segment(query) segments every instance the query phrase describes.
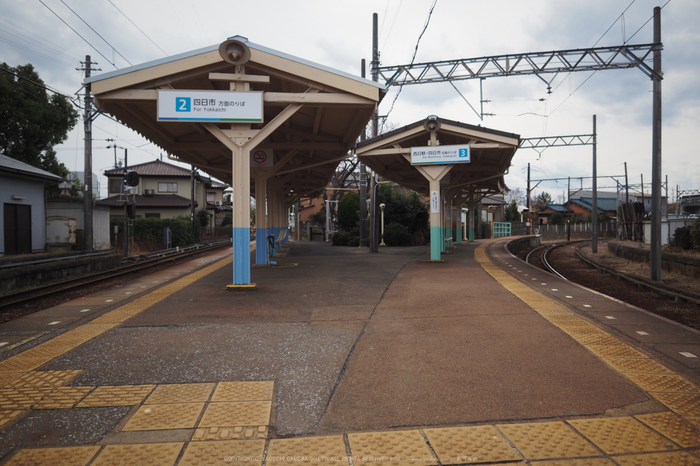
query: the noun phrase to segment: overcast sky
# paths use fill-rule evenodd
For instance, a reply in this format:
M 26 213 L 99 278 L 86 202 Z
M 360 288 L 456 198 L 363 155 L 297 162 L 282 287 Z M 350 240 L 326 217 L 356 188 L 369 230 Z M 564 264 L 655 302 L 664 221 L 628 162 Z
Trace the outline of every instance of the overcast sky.
M 89 53 L 103 73 L 212 45 L 239 34 L 255 43 L 359 76 L 361 59 L 371 60 L 372 13 L 379 14 L 379 44 L 382 66 L 409 64 L 434 0 L 269 0 L 248 1 L 226 0 L 0 0 L 0 60 L 12 66 L 32 63 L 48 86 L 73 96 L 82 86 L 81 62 Z M 602 46 L 652 43 L 652 8 L 662 6 L 663 71 L 663 176 L 668 176 L 670 197 L 675 198 L 677 184 L 681 190 L 700 189 L 700 162 L 692 143 L 700 122 L 700 26 L 700 3 L 696 0 L 503 0 L 437 0 L 428 27 L 419 44 L 415 62 Z M 551 81 L 552 94 L 537 76 L 486 79 L 483 83 L 484 112 L 496 114 L 481 120 L 449 83 L 405 86 L 389 114 L 398 88 L 392 88 L 380 106 L 379 114 L 388 115 L 387 126 L 396 128 L 433 115 L 521 135 L 525 138 L 592 133 L 592 115 L 597 114 L 599 176 L 623 175 L 626 161 L 631 185 L 651 182 L 652 81 L 638 69 L 618 71 L 583 72 L 544 77 Z M 589 186 L 591 170 L 591 146 L 551 148 L 540 154 L 528 148 L 516 152 L 506 182 L 509 188 L 525 191 L 528 162 L 535 180 L 572 177 L 572 188 Z M 93 170 L 100 175 L 101 197 L 106 196 L 106 180 L 101 173 L 114 165 L 114 153 L 106 139 L 115 138 L 119 146 L 128 148 L 129 165 L 154 160 L 164 151 L 106 117 L 97 117 L 93 127 Z M 81 121 L 64 144 L 56 148 L 60 159 L 72 170 L 83 170 L 83 130 Z M 473 107 L 479 110 L 479 81 L 463 81 L 455 84 Z M 567 181 L 543 181 L 535 192 L 546 191 L 558 202 L 567 189 Z M 601 179 L 598 186 L 615 188 L 615 181 Z

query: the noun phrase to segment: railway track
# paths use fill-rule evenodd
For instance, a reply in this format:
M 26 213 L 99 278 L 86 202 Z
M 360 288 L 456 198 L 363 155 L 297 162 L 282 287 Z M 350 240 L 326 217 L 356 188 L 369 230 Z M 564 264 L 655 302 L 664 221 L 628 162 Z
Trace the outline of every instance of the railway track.
M 645 278 L 608 267 L 586 256 L 580 251 L 591 243 L 589 241 L 572 241 L 543 245 L 519 256 L 522 260 L 572 282 L 577 283 L 605 294 L 692 327 L 700 329 L 700 296 L 656 282 Z
M 127 261 L 123 261 L 121 266 L 115 269 L 90 274 L 89 276 L 78 277 L 20 291 L 2 296 L 0 300 L 0 313 L 10 310 L 19 306 L 23 306 L 41 299 L 46 299 L 58 294 L 76 290 L 105 282 L 130 274 L 166 264 L 170 262 L 178 261 L 191 256 L 231 246 L 229 240 L 217 242 L 158 252 Z

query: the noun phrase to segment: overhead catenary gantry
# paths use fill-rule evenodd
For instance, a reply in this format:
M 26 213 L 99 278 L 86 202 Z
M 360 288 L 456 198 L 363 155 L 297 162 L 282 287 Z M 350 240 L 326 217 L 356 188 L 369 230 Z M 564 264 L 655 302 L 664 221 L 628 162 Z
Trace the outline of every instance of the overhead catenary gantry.
M 338 163 L 347 157 L 351 148 L 371 118 L 383 93 L 383 88 L 371 81 L 320 65 L 249 42 L 246 38 L 236 36 L 218 45 L 88 78 L 97 106 L 168 152 L 172 158 L 190 164 L 219 179 L 232 182 L 233 192 L 233 288 L 245 288 L 254 286 L 250 279 L 250 195 L 256 196 L 256 263 L 267 264 L 266 239 L 269 234 L 283 240 L 286 236 L 287 220 L 284 210 L 303 196 L 314 196 L 325 188 Z M 247 98 L 260 99 L 260 115 L 253 118 L 244 117 L 218 118 L 204 115 L 207 106 L 220 109 L 222 115 L 228 116 L 228 106 L 252 107 Z M 160 113 L 159 101 L 174 99 L 172 114 L 165 117 Z M 264 149 L 268 163 L 256 164 L 260 159 L 251 160 L 251 153 Z M 189 96 L 188 91 L 202 92 L 201 98 Z M 197 118 L 196 103 L 203 118 Z
M 653 15 L 653 42 L 649 44 L 634 45 L 626 44 L 614 46 L 501 55 L 392 66 L 380 66 L 377 53 L 373 62 L 373 75 L 382 77 L 387 87 L 417 84 L 500 77 L 534 75 L 546 83 L 550 92 L 552 80 L 548 81 L 542 75 L 586 71 L 592 72 L 606 70 L 638 68 L 651 79 L 653 84 L 652 111 L 652 187 L 650 273 L 652 280 L 661 281 L 661 220 L 662 150 L 661 143 L 662 137 L 661 84 L 663 77 L 661 62 L 662 43 L 661 38 L 661 7 L 655 7 Z M 593 180 L 597 179 L 594 172 Z

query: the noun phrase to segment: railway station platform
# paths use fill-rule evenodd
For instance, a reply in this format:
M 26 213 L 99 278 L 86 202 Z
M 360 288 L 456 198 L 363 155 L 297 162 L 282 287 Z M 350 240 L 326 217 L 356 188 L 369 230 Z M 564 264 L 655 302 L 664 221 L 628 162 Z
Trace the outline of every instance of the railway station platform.
M 275 267 L 253 267 L 251 279 L 256 290 L 230 290 L 231 252 L 227 250 L 184 263 L 10 322 L 0 327 L 0 464 L 344 464 L 349 465 L 518 463 L 552 465 L 700 464 L 700 333 L 571 283 L 523 263 L 505 250 L 506 239 L 463 244 L 452 248 L 441 263 L 431 262 L 429 247 L 385 248 L 378 254 L 316 242 L 289 242 Z

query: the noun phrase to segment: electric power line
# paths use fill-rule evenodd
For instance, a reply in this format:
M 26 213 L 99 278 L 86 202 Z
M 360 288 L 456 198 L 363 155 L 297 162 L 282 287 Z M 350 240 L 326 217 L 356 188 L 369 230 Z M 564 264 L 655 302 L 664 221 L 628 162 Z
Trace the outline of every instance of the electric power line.
M 45 4 L 43 0 L 38 1 L 44 6 L 62 22 L 69 28 L 101 56 L 116 68 L 118 67 L 113 63 L 103 54 L 94 46 L 86 39 L 81 35 L 63 19 L 55 12 L 49 7 Z
M 434 0 L 423 28 L 417 40 L 409 67 L 413 65 L 416 57 L 420 42 L 429 25 L 432 14 L 438 0 Z M 395 103 L 399 96 L 401 92 L 403 87 L 403 82 L 399 87 L 397 93 L 392 102 L 392 104 L 384 119 L 383 125 L 387 120 L 389 115 L 392 111 L 394 107 Z M 407 78 L 407 75 L 404 79 L 404 82 Z
M 110 0 L 107 1 L 126 19 L 140 32 L 154 45 L 161 51 L 164 55 L 169 56 L 167 52 L 166 52 L 156 43 L 137 25 L 120 9 Z
M 547 116 L 550 116 L 560 107 L 594 75 L 599 71 L 597 70 L 592 73 L 573 91 Z M 653 19 L 653 14 L 631 37 L 624 42 L 625 44 L 628 42 L 639 32 Z M 622 17 L 627 10 L 636 0 L 633 0 L 632 2 L 615 21 L 613 25 Z M 596 43 L 597 44 L 612 27 L 612 24 Z M 661 8 L 662 10 L 672 0 L 668 0 Z
M 68 5 L 66 4 L 64 0 L 60 0 L 62 4 L 63 4 L 74 14 L 99 37 L 130 65 L 133 64 L 125 57 L 113 46 L 89 24 Z
M 23 80 L 33 85 L 42 89 L 50 92 L 54 94 L 59 95 L 67 99 L 77 107 L 79 106 L 75 102 L 73 97 L 62 93 L 49 87 L 44 84 L 38 83 L 17 73 L 15 68 L 10 68 L 0 67 L 0 71 L 2 71 L 15 77 L 15 78 Z

